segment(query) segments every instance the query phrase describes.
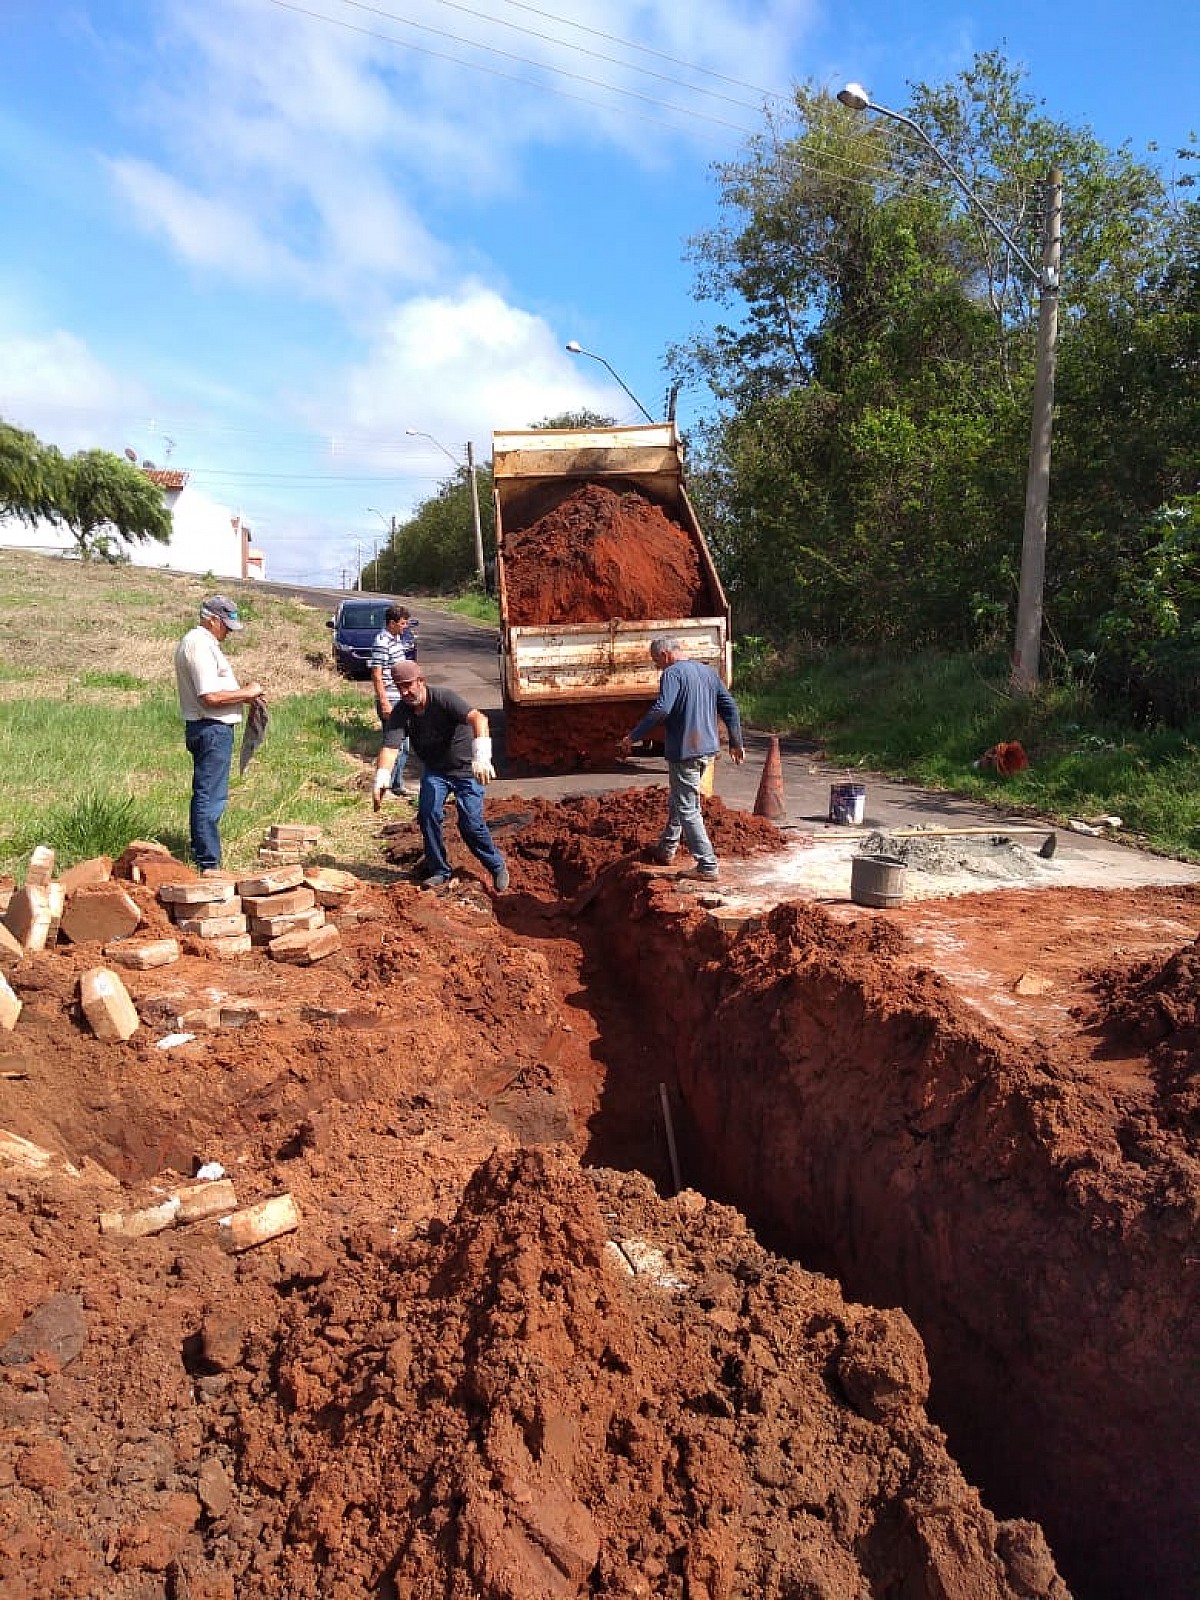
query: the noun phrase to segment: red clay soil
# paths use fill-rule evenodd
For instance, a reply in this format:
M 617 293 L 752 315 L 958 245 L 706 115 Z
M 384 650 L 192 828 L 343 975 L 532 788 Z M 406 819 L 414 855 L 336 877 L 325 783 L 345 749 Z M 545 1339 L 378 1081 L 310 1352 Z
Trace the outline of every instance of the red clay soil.
M 505 619 L 513 626 L 667 620 L 707 614 L 711 609 L 692 536 L 653 502 L 635 490 L 616 490 L 601 483 L 583 483 L 524 528 L 504 530 Z M 511 770 L 556 772 L 592 770 L 612 762 L 616 747 L 645 711 L 649 698 L 624 702 L 607 701 L 564 705 L 506 705 L 506 755 Z
M 9 1600 L 83 1595 L 128 1600 L 539 1600 L 572 1596 L 952 1600 L 1047 1596 L 1080 1598 L 1193 1595 L 1198 1522 L 1195 1048 L 1196 895 L 1016 891 L 1009 918 L 970 914 L 1010 892 L 846 916 L 794 903 L 737 928 L 644 859 L 663 819 L 662 790 L 549 805 L 510 799 L 490 813 L 511 865 L 513 893 L 494 900 L 468 856 L 449 891 L 366 887 L 338 914 L 343 949 L 313 968 L 206 957 L 194 942 L 177 965 L 127 975 L 144 1024 L 128 1043 L 100 1043 L 78 1015 L 77 980 L 101 950 L 63 945 L 5 967 L 25 1010 L 0 1041 L 0 1126 L 70 1160 L 37 1171 L 0 1160 L 0 1592 Z M 133 1208 L 216 1159 L 245 1203 L 288 1191 L 299 1206 L 297 1231 L 233 1255 L 211 1221 L 132 1239 L 99 1232 L 100 1213 Z M 930 949 L 956 949 L 965 976 L 1013 962 L 1014 918 L 1023 954 L 1054 947 L 1054 989 L 1006 998 L 1035 1021 L 1015 1044 L 979 1001 L 930 969 Z M 709 826 L 722 859 L 777 844 L 772 826 L 710 802 Z M 154 927 L 163 917 L 149 889 L 128 886 Z M 674 1193 L 664 1103 L 686 1187 Z M 193 1042 L 158 1048 L 186 1014 Z M 387 848 L 403 861 L 412 841 L 392 829 Z
M 660 507 L 634 491 L 620 493 L 599 483 L 583 483 L 558 505 L 525 528 L 505 531 L 504 560 L 508 623 L 518 626 L 610 620 L 636 621 L 696 615 L 703 588 L 698 554 L 687 531 L 669 519 Z

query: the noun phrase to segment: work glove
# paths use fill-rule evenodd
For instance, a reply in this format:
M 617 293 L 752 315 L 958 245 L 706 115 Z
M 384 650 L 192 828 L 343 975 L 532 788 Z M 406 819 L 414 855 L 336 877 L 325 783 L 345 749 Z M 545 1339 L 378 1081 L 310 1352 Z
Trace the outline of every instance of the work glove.
M 379 811 L 382 805 L 384 796 L 391 787 L 392 774 L 385 769 L 377 768 L 374 775 L 373 786 L 373 807 L 375 811 Z
M 494 779 L 496 775 L 492 760 L 492 741 L 489 735 L 473 738 L 472 747 L 472 774 L 476 781 L 484 786 Z

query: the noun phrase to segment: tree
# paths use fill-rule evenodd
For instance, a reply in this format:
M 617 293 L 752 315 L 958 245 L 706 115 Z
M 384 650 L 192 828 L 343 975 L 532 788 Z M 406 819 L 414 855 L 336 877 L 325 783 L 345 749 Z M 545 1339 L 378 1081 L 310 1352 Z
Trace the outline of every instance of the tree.
M 386 550 L 380 552 L 378 560 L 364 568 L 363 583 L 380 593 L 453 592 L 477 581 L 471 488 L 468 470 L 464 465 L 442 484 L 436 493 L 419 504 L 410 520 L 397 526 Z M 495 552 L 494 514 L 490 465 L 475 465 L 485 558 Z
M 141 470 L 109 452 L 92 449 L 64 458 L 56 447 L 43 444 L 36 436 L 0 420 L 0 514 L 15 516 L 31 526 L 43 521 L 70 529 L 82 559 L 123 560 L 125 545 L 150 540 L 169 543 L 173 526 L 160 489 Z
M 57 488 L 63 458 L 55 448 L 43 444 L 33 433 L 21 430 L 0 418 L 0 516 L 15 517 L 29 525 L 54 518 Z
M 122 546 L 149 541 L 169 544 L 172 532 L 172 519 L 164 504 L 162 492 L 142 471 L 111 453 L 97 449 L 78 452 L 65 460 L 56 518 L 71 530 L 82 559 L 120 560 L 126 556 Z
M 810 84 L 796 89 L 794 116 L 750 142 L 742 158 L 719 169 L 721 223 L 691 242 L 699 296 L 718 306 L 716 325 L 669 355 L 676 376 L 711 390 L 717 408 L 701 428 L 694 480 L 739 625 L 822 643 L 970 644 L 1014 606 L 1035 362 L 1037 286 L 997 235 L 968 207 L 926 146 L 889 120 L 854 114 Z M 1059 637 L 1084 633 L 1096 616 L 1096 594 L 1111 591 L 1118 552 L 1178 484 L 1180 463 L 1196 458 L 1186 362 L 1158 361 L 1156 417 L 1178 406 L 1188 417 L 1138 437 L 1139 465 L 1105 534 L 1118 548 L 1100 549 L 1084 502 L 1113 493 L 1094 468 L 1112 457 L 1114 338 L 1147 352 L 1184 340 L 1181 291 L 1167 311 L 1161 285 L 1178 282 L 1188 231 L 1156 171 L 1040 114 L 1000 55 L 988 52 L 947 86 L 916 86 L 906 113 L 928 133 L 1032 259 L 1040 257 L 1040 202 L 1050 165 L 1064 167 L 1068 194 L 1056 449 L 1067 494 L 1052 482 L 1046 616 Z M 1141 328 L 1153 298 L 1170 321 Z M 1144 395 L 1153 362 L 1145 360 L 1133 380 Z

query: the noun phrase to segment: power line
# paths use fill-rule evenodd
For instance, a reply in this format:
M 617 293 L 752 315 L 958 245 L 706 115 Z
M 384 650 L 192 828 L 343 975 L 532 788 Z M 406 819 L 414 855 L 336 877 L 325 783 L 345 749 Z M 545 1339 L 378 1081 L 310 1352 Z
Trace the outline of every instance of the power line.
M 753 130 L 684 106 L 656 100 L 647 95 L 507 52 L 485 44 L 386 13 L 355 0 L 340 0 L 402 25 L 418 29 L 529 67 L 605 90 L 609 93 L 680 114 L 744 135 L 751 134 Z M 548 89 L 561 97 L 594 107 L 603 105 L 599 101 L 507 72 L 396 38 L 391 35 L 309 10 L 288 0 L 266 0 L 279 8 L 396 46 L 536 89 Z M 679 131 L 674 125 L 655 118 L 627 111 L 638 119 Z
M 762 137 L 762 129 L 726 120 L 677 101 L 663 101 L 646 94 L 544 62 L 502 51 L 485 43 L 414 22 L 358 0 L 336 0 L 403 26 L 421 29 L 473 49 L 527 66 L 547 75 L 566 78 L 677 116 L 719 127 L 748 139 Z M 304 7 L 293 0 L 265 0 L 269 4 L 325 25 L 377 40 L 392 47 L 438 60 L 594 108 L 607 109 L 603 102 L 541 80 L 532 79 L 428 47 Z M 846 169 L 851 181 L 877 185 L 881 179 L 896 180 L 895 170 L 862 162 L 834 151 L 806 152 L 781 158 L 799 170 L 820 159 Z M 681 133 L 680 124 L 624 107 L 624 116 Z M 579 48 L 565 40 L 552 40 L 565 51 L 579 53 Z M 615 63 L 635 72 L 647 72 L 633 63 Z M 758 111 L 763 108 L 731 100 L 744 109 Z M 712 94 L 698 85 L 685 85 L 691 91 Z M 936 182 L 923 186 L 935 191 Z M 770 98 L 784 98 L 768 91 Z
M 761 97 L 788 101 L 791 97 L 787 93 L 763 89 L 758 86 L 725 75 L 708 68 L 684 61 L 667 53 L 633 41 L 626 40 L 598 29 L 546 12 L 517 0 L 502 0 L 514 8 L 576 29 L 580 32 L 618 44 L 624 48 L 648 55 L 695 73 L 701 74 L 732 85 L 750 90 Z M 439 0 L 439 3 L 452 3 L 452 0 Z

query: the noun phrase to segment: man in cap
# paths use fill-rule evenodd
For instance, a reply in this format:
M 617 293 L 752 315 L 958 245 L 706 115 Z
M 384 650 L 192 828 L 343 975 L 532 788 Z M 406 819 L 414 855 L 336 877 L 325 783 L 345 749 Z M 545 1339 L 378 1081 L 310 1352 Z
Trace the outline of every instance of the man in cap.
M 202 601 L 198 624 L 185 634 L 175 651 L 175 671 L 180 707 L 185 725 L 185 742 L 194 764 L 189 820 L 192 856 L 200 871 L 218 869 L 221 863 L 220 820 L 226 807 L 236 728 L 241 720 L 241 707 L 261 697 L 264 691 L 257 681 L 241 688 L 221 646 L 230 633 L 244 629 L 235 604 L 224 595 L 213 595 Z
M 394 666 L 393 675 L 399 698 L 387 721 L 373 784 L 373 802 L 377 811 L 390 785 L 392 769 L 401 741 L 407 736 L 412 750 L 423 765 L 416 816 L 424 844 L 427 873 L 422 886 L 430 890 L 445 887 L 454 874 L 445 850 L 443 820 L 446 796 L 454 795 L 459 830 L 465 844 L 491 876 L 497 894 L 509 888 L 509 870 L 484 821 L 484 786 L 495 777 L 488 717 L 452 691 L 427 684 L 416 661 L 401 661 Z
M 719 878 L 718 862 L 706 829 L 701 806 L 701 786 L 709 763 L 720 749 L 718 719 L 727 726 L 730 761 L 740 765 L 745 756 L 739 712 L 734 699 L 715 671 L 707 664 L 685 658 L 682 643 L 671 636 L 652 639 L 649 653 L 660 674 L 658 698 L 622 742 L 622 751 L 626 755 L 660 723 L 664 728 L 664 750 L 668 772 L 668 817 L 654 854 L 664 866 L 673 860 L 682 839 L 695 860 L 693 866 L 679 876 L 711 882 Z

